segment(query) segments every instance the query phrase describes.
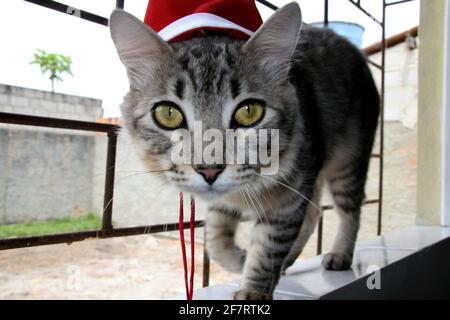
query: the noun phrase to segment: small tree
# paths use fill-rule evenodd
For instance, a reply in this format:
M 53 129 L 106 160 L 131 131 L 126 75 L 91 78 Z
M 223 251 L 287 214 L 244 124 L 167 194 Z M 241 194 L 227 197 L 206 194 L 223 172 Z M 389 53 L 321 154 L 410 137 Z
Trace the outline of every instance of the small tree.
M 34 58 L 31 64 L 39 64 L 42 74 L 44 75 L 48 74 L 49 79 L 51 80 L 52 92 L 54 92 L 54 86 L 55 80 L 59 81 L 63 81 L 61 77 L 63 73 L 67 73 L 73 76 L 71 69 L 72 60 L 69 56 L 53 53 L 47 53 L 45 50 L 37 49 L 34 54 Z

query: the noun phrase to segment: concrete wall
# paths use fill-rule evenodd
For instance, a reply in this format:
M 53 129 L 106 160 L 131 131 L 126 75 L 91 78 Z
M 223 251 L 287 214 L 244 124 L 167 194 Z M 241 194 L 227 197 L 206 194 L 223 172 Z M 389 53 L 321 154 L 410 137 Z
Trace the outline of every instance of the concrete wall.
M 0 84 L 0 112 L 6 112 L 23 114 L 50 117 L 78 120 L 87 121 L 95 121 L 102 116 L 101 101 L 96 99 L 49 92 L 14 86 Z
M 69 130 L 39 128 L 27 126 L 10 125 L 0 124 L 0 223 L 10 223 L 78 215 L 91 211 L 93 207 L 92 184 L 93 163 L 95 162 L 95 134 Z M 101 101 L 87 98 L 47 92 L 12 86 L 0 85 L 0 112 L 8 112 L 89 121 L 94 121 L 102 115 Z
M 56 217 L 63 217 L 81 214 L 91 210 L 91 183 L 94 137 L 60 133 L 0 128 L 0 150 L 8 150 L 0 156 L 1 169 L 0 182 L 2 190 L 0 190 L 0 223 L 10 223 L 34 220 L 41 220 Z

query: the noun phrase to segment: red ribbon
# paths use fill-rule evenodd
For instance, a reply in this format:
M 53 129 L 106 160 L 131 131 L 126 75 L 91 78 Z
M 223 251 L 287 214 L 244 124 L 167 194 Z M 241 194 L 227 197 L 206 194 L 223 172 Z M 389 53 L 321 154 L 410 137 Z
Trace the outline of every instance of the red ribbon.
M 188 283 L 188 277 L 187 258 L 185 245 L 184 230 L 184 221 L 183 198 L 183 194 L 184 193 L 180 192 L 179 217 L 179 230 L 181 246 L 183 263 L 184 272 L 184 276 L 186 295 L 187 300 L 192 300 L 193 296 L 194 280 L 194 275 L 195 267 L 194 262 L 195 242 L 195 200 L 193 196 L 191 196 L 190 201 L 191 208 L 190 225 L 190 232 L 191 254 L 191 263 L 190 278 Z

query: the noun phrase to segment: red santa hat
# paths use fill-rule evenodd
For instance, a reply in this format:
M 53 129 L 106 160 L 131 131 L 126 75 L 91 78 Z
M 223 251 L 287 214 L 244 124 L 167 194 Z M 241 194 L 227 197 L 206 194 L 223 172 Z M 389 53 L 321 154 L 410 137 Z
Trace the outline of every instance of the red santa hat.
M 171 42 L 184 40 L 205 35 L 205 30 L 214 30 L 234 38 L 243 39 L 247 39 L 262 25 L 262 20 L 255 3 L 255 0 L 149 0 L 144 22 L 154 30 L 163 39 Z

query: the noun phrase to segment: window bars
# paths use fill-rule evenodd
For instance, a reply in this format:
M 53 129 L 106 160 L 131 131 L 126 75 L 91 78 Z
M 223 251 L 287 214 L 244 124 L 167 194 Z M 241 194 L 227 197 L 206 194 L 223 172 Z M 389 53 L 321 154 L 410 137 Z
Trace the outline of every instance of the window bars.
M 151 234 L 178 230 L 178 223 L 119 228 L 115 228 L 112 224 L 114 185 L 118 125 L 53 118 L 33 116 L 0 112 L 0 123 L 76 130 L 105 133 L 108 137 L 102 224 L 102 229 L 76 232 L 26 237 L 0 239 L 0 250 L 64 243 L 69 243 L 91 239 L 99 239 L 137 235 Z M 381 120 L 384 118 L 385 68 L 386 35 L 385 31 L 386 21 L 386 9 L 390 6 L 415 0 L 403 0 L 391 2 L 380 0 L 382 7 L 382 14 L 381 21 L 365 9 L 360 0 L 346 0 L 381 27 L 381 64 L 377 64 L 369 60 L 381 73 Z M 51 0 L 23 0 L 31 3 L 101 25 L 108 26 L 108 19 L 104 17 Z M 380 120 L 380 144 L 379 153 L 372 156 L 379 159 L 379 170 L 378 199 L 367 200 L 364 204 L 378 204 L 378 212 L 377 235 L 381 234 L 382 220 L 384 137 L 384 122 Z M 203 286 L 209 286 L 209 259 L 204 248 L 203 255 Z M 320 254 L 322 250 L 323 222 L 323 216 L 318 224 L 317 253 Z M 329 0 L 324 0 L 324 25 L 327 26 L 329 21 Z M 255 0 L 271 9 L 275 10 L 279 8 L 267 0 Z M 116 8 L 124 9 L 125 0 L 116 0 Z M 195 228 L 204 227 L 204 221 L 195 221 Z M 323 206 L 322 210 L 331 210 L 334 206 Z M 189 222 L 184 222 L 185 227 L 189 228 Z

